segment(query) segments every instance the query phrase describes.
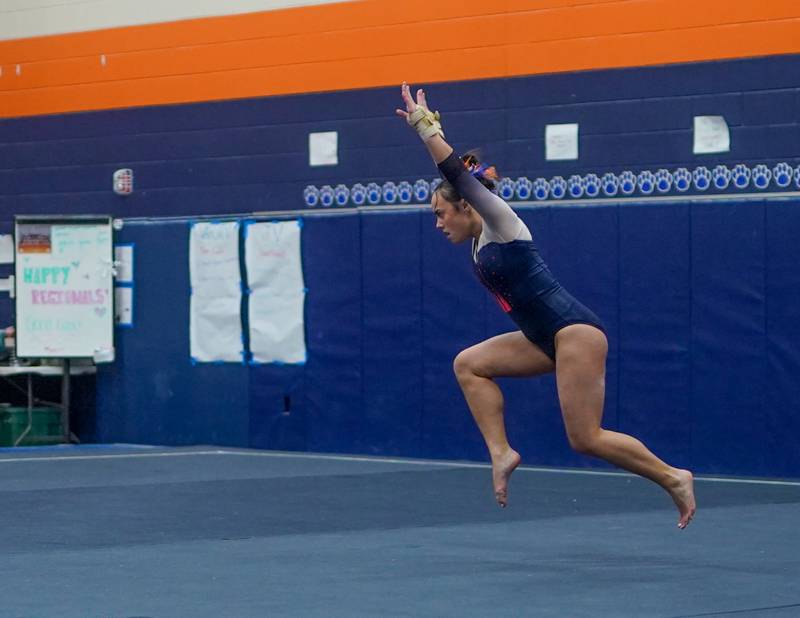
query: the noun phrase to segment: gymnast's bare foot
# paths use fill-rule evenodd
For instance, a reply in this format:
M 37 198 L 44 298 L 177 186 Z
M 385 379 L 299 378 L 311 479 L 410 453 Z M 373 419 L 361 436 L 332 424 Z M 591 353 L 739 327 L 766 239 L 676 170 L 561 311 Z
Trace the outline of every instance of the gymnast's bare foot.
M 679 529 L 685 529 L 694 516 L 696 509 L 696 505 L 693 488 L 693 476 L 691 472 L 687 470 L 677 469 L 674 481 L 666 488 L 678 508 L 680 515 L 678 525 Z
M 497 457 L 492 457 L 492 472 L 495 497 L 499 505 L 504 509 L 507 505 L 508 480 L 515 469 L 519 466 L 521 459 L 519 453 L 509 448 L 507 452 Z

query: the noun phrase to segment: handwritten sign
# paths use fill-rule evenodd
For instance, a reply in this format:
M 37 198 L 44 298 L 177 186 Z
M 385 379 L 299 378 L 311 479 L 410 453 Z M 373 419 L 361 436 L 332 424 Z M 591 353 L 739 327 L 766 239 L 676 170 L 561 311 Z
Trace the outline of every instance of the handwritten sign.
M 192 224 L 190 234 L 190 274 L 191 288 L 190 311 L 190 355 L 195 362 L 243 362 L 243 348 L 241 324 L 241 282 L 239 252 L 239 222 L 203 223 Z
M 99 352 L 113 350 L 113 301 L 112 238 L 110 218 L 68 220 L 64 218 L 55 218 L 48 221 L 41 218 L 18 218 L 15 233 L 17 252 L 16 268 L 17 288 L 16 300 L 17 316 L 17 354 L 21 357 L 94 357 Z
M 303 363 L 307 360 L 304 331 L 304 309 L 306 293 L 302 269 L 301 242 L 302 221 L 285 221 L 249 224 L 245 229 L 245 259 L 249 291 L 248 299 L 250 331 L 250 346 L 254 361 L 265 363 Z

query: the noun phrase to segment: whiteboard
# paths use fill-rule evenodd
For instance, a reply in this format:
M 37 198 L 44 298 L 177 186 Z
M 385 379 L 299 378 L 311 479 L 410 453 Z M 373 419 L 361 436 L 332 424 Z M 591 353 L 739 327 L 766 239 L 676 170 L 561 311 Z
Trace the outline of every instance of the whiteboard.
M 15 222 L 16 278 L 16 320 L 17 356 L 23 358 L 74 358 L 113 357 L 113 245 L 111 217 L 17 217 Z

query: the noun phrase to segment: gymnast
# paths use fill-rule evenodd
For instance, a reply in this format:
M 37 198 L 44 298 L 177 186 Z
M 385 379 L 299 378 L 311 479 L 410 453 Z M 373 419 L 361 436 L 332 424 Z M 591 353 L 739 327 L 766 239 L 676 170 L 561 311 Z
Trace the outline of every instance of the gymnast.
M 473 154 L 459 159 L 444 138 L 438 113 L 430 112 L 423 89 L 419 89 L 414 100 L 405 82 L 400 91 L 406 108 L 395 110 L 418 132 L 444 179 L 433 194 L 431 203 L 437 227 L 453 244 L 472 239 L 472 256 L 475 273 L 521 330 L 496 336 L 461 351 L 454 360 L 454 371 L 469 408 L 491 453 L 494 494 L 499 506 L 506 507 L 509 478 L 520 463 L 521 457 L 509 444 L 505 430 L 502 393 L 493 379 L 500 377 L 531 377 L 555 371 L 560 407 L 570 446 L 579 453 L 597 457 L 658 483 L 671 497 L 679 510 L 678 528 L 685 529 L 696 512 L 692 472 L 670 466 L 651 453 L 642 442 L 628 435 L 601 428 L 605 391 L 605 367 L 608 345 L 604 329 L 598 317 L 569 294 L 555 279 L 537 252 L 530 231 L 509 205 L 492 190 L 497 177 L 493 169 L 481 165 Z

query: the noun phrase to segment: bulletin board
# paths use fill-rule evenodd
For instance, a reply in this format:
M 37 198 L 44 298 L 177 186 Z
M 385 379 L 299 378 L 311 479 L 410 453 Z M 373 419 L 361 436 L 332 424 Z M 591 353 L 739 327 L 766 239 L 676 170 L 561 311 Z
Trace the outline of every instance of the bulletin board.
M 82 358 L 113 357 L 114 309 L 113 239 L 111 218 L 103 216 L 63 217 L 45 217 L 21 216 L 15 218 L 15 263 L 17 356 L 21 358 Z

